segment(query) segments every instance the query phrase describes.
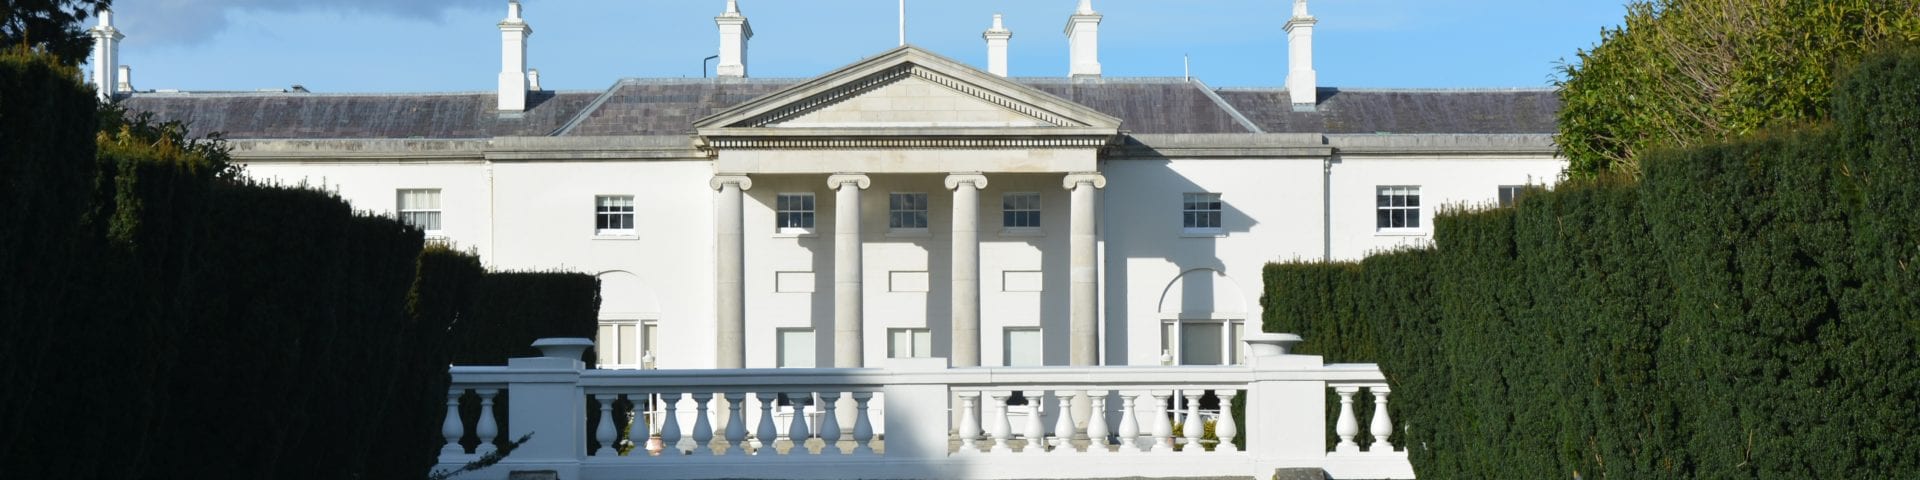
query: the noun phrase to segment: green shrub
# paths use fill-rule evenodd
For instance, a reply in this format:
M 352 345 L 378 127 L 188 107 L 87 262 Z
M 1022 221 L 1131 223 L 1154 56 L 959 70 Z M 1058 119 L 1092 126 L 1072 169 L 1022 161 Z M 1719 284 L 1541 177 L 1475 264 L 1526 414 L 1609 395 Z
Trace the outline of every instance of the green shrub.
M 1903 478 L 1919 476 L 1920 420 L 1911 410 L 1920 400 L 1920 268 L 1920 163 L 1915 146 L 1920 126 L 1920 53 L 1875 56 L 1855 71 L 1835 100 L 1835 123 L 1683 150 L 1659 151 L 1643 157 L 1641 179 L 1603 176 L 1564 182 L 1549 192 L 1532 192 L 1512 208 L 1447 210 L 1436 219 L 1434 247 L 1376 255 L 1358 263 L 1269 264 L 1264 302 L 1268 330 L 1297 332 L 1308 340 L 1301 350 L 1341 361 L 1376 361 L 1388 374 L 1404 444 L 1420 476 L 1443 478 L 1698 478 Z
M 558 337 L 595 338 L 598 328 L 599 286 L 597 277 L 580 273 L 556 272 L 504 272 L 487 274 L 478 283 L 473 315 L 453 325 L 453 363 L 461 365 L 504 365 L 509 358 L 539 356 L 539 351 L 530 346 L 537 339 Z M 582 358 L 590 367 L 596 365 L 597 354 L 590 349 Z

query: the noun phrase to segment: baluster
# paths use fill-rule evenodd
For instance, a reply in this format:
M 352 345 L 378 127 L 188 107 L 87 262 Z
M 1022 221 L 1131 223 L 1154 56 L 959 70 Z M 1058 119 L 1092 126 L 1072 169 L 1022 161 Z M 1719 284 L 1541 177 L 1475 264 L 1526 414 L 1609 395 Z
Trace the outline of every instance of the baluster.
M 499 433 L 493 410 L 493 399 L 498 391 L 490 389 L 482 389 L 477 392 L 483 401 L 476 430 L 476 437 L 482 443 L 474 449 L 477 455 L 497 448 L 488 449 L 497 439 Z
M 1045 427 L 1042 419 L 1045 400 L 1045 391 L 1036 390 L 1026 392 L 1028 416 L 1023 433 L 1026 443 L 1022 453 L 1042 453 L 1046 451 Z
M 696 416 L 694 430 L 692 438 L 695 444 L 691 454 L 695 456 L 709 456 L 713 454 L 711 447 L 711 441 L 714 435 L 709 416 L 709 405 L 714 394 L 701 392 L 692 394 L 696 407 Z
M 1359 448 L 1353 438 L 1359 433 L 1359 429 L 1353 408 L 1353 398 L 1360 388 L 1356 386 L 1339 386 L 1334 388 L 1340 398 L 1341 406 L 1336 428 L 1336 432 L 1340 439 L 1339 443 L 1336 447 L 1336 452 L 1358 452 Z
M 994 440 L 989 452 L 1011 453 L 1013 451 L 1010 445 L 1011 435 L 1011 427 L 1008 416 L 1008 407 L 1007 402 L 1010 392 L 1000 391 L 988 393 L 995 406 L 991 435 Z
M 1149 394 L 1153 400 L 1155 412 L 1152 418 L 1153 425 L 1151 434 L 1153 438 L 1151 452 L 1164 453 L 1173 451 L 1172 429 L 1167 400 L 1171 395 L 1171 391 L 1150 391 Z
M 593 452 L 597 456 L 617 456 L 619 447 L 615 444 L 617 431 L 614 426 L 614 418 L 612 412 L 612 406 L 618 395 L 609 395 L 607 399 L 602 400 L 599 396 L 588 396 L 600 404 L 600 410 L 598 414 L 599 424 L 595 431 L 595 439 L 600 445 L 600 450 Z M 614 455 L 605 455 L 610 453 Z
M 806 446 L 807 440 L 811 437 L 807 423 L 805 408 L 802 404 L 803 399 L 812 399 L 812 392 L 792 392 L 787 394 L 793 413 L 788 435 L 791 445 L 787 455 L 803 455 L 813 453 Z
M 851 452 L 840 444 L 842 431 L 837 418 L 837 403 L 842 393 L 836 391 L 820 392 L 820 403 L 824 409 L 824 413 L 818 429 L 820 437 L 823 442 L 822 455 L 830 448 L 835 452 L 844 455 Z
M 677 418 L 677 404 L 683 394 L 676 392 L 669 392 L 660 394 L 663 421 L 660 433 L 663 447 L 662 455 L 682 455 L 686 453 L 680 446 L 682 434 Z
M 773 412 L 778 393 L 768 392 L 756 392 L 755 397 L 759 402 L 762 411 L 755 435 L 760 444 L 753 454 L 757 455 L 778 453 L 773 447 L 778 435 Z
M 874 436 L 869 410 L 869 404 L 874 392 L 852 392 L 852 396 L 856 403 L 856 416 L 854 435 L 854 454 L 874 454 L 870 444 Z
M 1076 430 L 1073 423 L 1071 402 L 1075 395 L 1064 391 L 1056 391 L 1055 393 L 1058 404 L 1054 429 L 1054 437 L 1051 441 L 1053 452 L 1059 454 L 1069 454 L 1077 452 L 1072 442 Z
M 1215 393 L 1220 398 L 1221 414 L 1215 428 L 1216 436 L 1219 442 L 1215 447 L 1215 452 L 1239 452 L 1238 447 L 1233 444 L 1238 435 L 1237 424 L 1232 415 L 1231 410 L 1232 401 L 1237 394 L 1237 390 L 1220 390 Z
M 1119 428 L 1119 452 L 1141 452 L 1139 441 L 1140 431 L 1135 410 L 1138 399 L 1143 396 L 1143 392 L 1123 392 L 1121 395 L 1123 402 L 1122 416 Z
M 962 404 L 961 421 L 959 428 L 959 454 L 976 454 L 981 453 L 979 442 L 981 431 L 980 425 L 975 411 L 980 392 L 962 392 L 958 394 Z
M 1107 438 L 1109 434 L 1106 411 L 1108 391 L 1087 391 L 1091 405 L 1090 416 L 1087 426 L 1087 435 L 1089 443 L 1086 452 L 1091 453 L 1109 453 Z
M 1370 430 L 1375 439 L 1375 441 L 1368 451 L 1383 453 L 1390 453 L 1394 451 L 1394 446 L 1388 440 L 1393 430 L 1393 426 L 1387 410 L 1388 396 L 1390 392 L 1389 387 L 1382 385 L 1368 388 L 1375 398 L 1375 409 Z
M 441 452 L 441 457 L 456 457 L 468 454 L 461 442 L 465 432 L 465 426 L 460 416 L 459 409 L 459 402 L 465 393 L 465 389 L 456 389 L 449 392 L 448 397 L 446 414 L 443 420 L 442 435 L 447 440 Z
M 1186 439 L 1185 453 L 1204 453 L 1205 449 L 1201 442 L 1204 436 L 1205 422 L 1199 412 L 1200 397 L 1204 394 L 1204 390 L 1185 390 L 1187 413 L 1183 429 L 1183 433 Z
M 746 442 L 747 430 L 743 413 L 744 402 L 747 395 L 743 392 L 729 392 L 722 395 L 729 411 L 727 425 L 725 429 L 726 450 L 722 450 L 723 453 L 745 453 L 748 449 Z

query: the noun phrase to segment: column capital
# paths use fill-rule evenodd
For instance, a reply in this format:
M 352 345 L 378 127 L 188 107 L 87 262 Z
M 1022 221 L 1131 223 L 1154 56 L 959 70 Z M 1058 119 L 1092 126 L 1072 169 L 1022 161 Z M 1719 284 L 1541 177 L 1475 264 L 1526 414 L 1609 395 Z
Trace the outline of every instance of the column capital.
M 731 184 L 736 185 L 741 191 L 750 190 L 752 186 L 752 179 L 746 175 L 732 174 L 716 174 L 710 180 L 709 184 L 711 189 L 718 190 L 722 190 L 726 185 Z
M 988 185 L 988 180 L 986 176 L 977 172 L 971 172 L 969 173 L 950 173 L 945 179 L 946 188 L 950 190 L 954 190 L 958 188 L 963 184 L 971 184 L 974 189 L 985 189 Z
M 1072 190 L 1081 185 L 1090 185 L 1094 188 L 1101 189 L 1105 187 L 1107 183 L 1106 179 L 1103 174 L 1096 172 L 1080 172 L 1067 174 L 1064 178 L 1062 187 L 1068 190 Z
M 831 190 L 839 190 L 842 186 L 851 183 L 855 188 L 863 190 L 871 186 L 871 180 L 868 175 L 861 173 L 838 173 L 828 177 L 827 184 Z

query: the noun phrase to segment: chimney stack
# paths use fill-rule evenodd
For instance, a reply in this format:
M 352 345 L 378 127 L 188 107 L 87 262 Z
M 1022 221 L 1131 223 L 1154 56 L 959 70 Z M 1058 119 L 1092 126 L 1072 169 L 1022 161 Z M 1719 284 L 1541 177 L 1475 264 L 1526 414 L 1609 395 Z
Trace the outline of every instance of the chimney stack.
M 112 12 L 108 9 L 98 10 L 99 24 L 88 31 L 94 40 L 94 49 L 92 61 L 92 79 L 97 91 L 98 98 L 103 101 L 110 101 L 116 93 L 121 91 L 116 76 L 118 68 L 118 42 L 125 37 L 112 25 Z
M 1101 65 L 1098 58 L 1098 26 L 1103 17 L 1092 9 L 1091 0 L 1081 0 L 1075 14 L 1071 16 L 1065 32 L 1069 38 L 1071 63 L 1070 68 L 1070 77 L 1097 77 L 1101 75 Z
M 728 0 L 725 12 L 715 19 L 720 34 L 719 61 L 716 72 L 719 77 L 743 78 L 747 76 L 747 64 L 748 42 L 753 35 L 749 20 L 740 12 L 737 0 Z
M 540 84 L 540 75 L 537 69 L 529 68 L 527 73 L 528 81 L 528 87 L 529 91 L 537 92 L 543 90 Z
M 522 8 L 518 0 L 508 0 L 508 17 L 498 24 L 502 37 L 502 50 L 503 66 L 499 75 L 498 110 L 502 112 L 525 112 L 528 87 L 528 76 L 526 72 L 527 48 L 527 40 L 533 32 L 531 28 L 522 18 Z
M 1291 19 L 1285 24 L 1284 29 L 1288 34 L 1289 56 L 1289 70 L 1286 85 L 1295 111 L 1313 111 L 1317 103 L 1317 74 L 1313 68 L 1312 55 L 1312 32 L 1317 20 L 1308 13 L 1306 0 L 1295 0 Z
M 983 37 L 986 41 L 988 49 L 987 60 L 989 72 L 1000 77 L 1007 77 L 1009 73 L 1008 64 L 1008 47 L 1012 32 L 1004 27 L 1002 15 L 996 13 L 993 17 L 992 27 L 983 33 Z
M 116 93 L 132 93 L 134 90 L 131 80 L 131 67 L 127 65 L 120 65 L 118 69 Z

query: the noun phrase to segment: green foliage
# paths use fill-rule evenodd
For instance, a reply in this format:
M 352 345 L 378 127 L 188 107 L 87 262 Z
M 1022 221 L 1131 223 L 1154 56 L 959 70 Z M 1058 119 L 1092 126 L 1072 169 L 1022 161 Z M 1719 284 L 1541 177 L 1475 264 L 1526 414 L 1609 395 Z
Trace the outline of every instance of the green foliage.
M 478 282 L 473 315 L 453 325 L 453 362 L 462 365 L 504 365 L 509 358 L 539 356 L 539 351 L 530 346 L 537 339 L 563 337 L 594 338 L 598 330 L 599 286 L 597 277 L 580 273 L 558 272 L 502 272 L 488 274 Z M 596 365 L 597 355 L 590 349 L 582 358 L 590 367 Z
M 53 55 L 52 60 L 68 67 L 74 67 L 86 61 L 94 42 L 82 24 L 94 12 L 111 5 L 111 0 L 6 0 L 0 7 L 0 48 L 24 47 L 42 50 Z
M 1712 143 L 1774 127 L 1824 119 L 1842 66 L 1851 65 L 1870 52 L 1894 43 L 1920 41 L 1920 0 L 1636 0 L 1628 4 L 1623 27 L 1603 30 L 1601 42 L 1591 50 L 1577 52 L 1577 61 L 1562 67 L 1558 143 L 1569 160 L 1572 176 L 1588 176 L 1610 171 L 1638 175 L 1641 155 L 1662 147 L 1684 147 Z
M 108 362 L 71 354 L 75 343 L 89 342 L 98 337 L 84 330 L 101 324 L 88 306 L 100 292 L 71 287 L 68 283 L 88 281 L 95 272 L 71 268 L 71 259 L 93 256 L 98 242 L 91 241 L 84 228 L 95 174 L 92 94 L 75 80 L 79 72 L 47 56 L 37 55 L 23 47 L 0 48 L 0 386 L 0 446 L 0 465 L 7 465 L 8 475 L 31 476 L 14 460 L 71 449 L 98 450 L 98 438 L 88 441 L 75 434 L 46 436 L 43 431 L 72 431 L 77 414 L 110 402 L 100 394 L 78 399 L 53 390 L 53 385 L 76 389 L 93 378 L 64 376 L 74 371 L 69 362 L 108 368 Z M 125 369 L 129 365 L 113 363 L 111 369 Z M 117 389 L 76 391 L 113 392 Z
M 1388 374 L 1404 444 L 1420 476 L 1443 478 L 1907 478 L 1919 476 L 1920 420 L 1910 408 L 1920 400 L 1920 273 L 1920 148 L 1920 51 L 1870 57 L 1847 79 L 1835 99 L 1833 126 L 1768 133 L 1730 142 L 1648 153 L 1642 176 L 1604 175 L 1564 182 L 1549 192 L 1532 192 L 1512 208 L 1446 211 L 1435 221 L 1436 245 L 1430 249 L 1392 252 L 1353 263 L 1268 265 L 1265 302 L 1268 331 L 1293 331 L 1308 339 L 1301 349 L 1342 361 L 1377 361 Z
M 386 416 L 372 445 L 367 478 L 413 478 L 437 465 L 443 437 L 439 431 L 450 381 L 447 368 L 451 360 L 448 330 L 459 320 L 471 315 L 475 291 L 485 271 L 476 255 L 455 250 L 442 243 L 430 243 L 419 253 L 412 287 L 407 298 L 408 324 L 404 333 L 408 348 L 400 354 L 405 358 L 392 368 L 404 370 L 397 376 L 407 381 L 395 383 Z

